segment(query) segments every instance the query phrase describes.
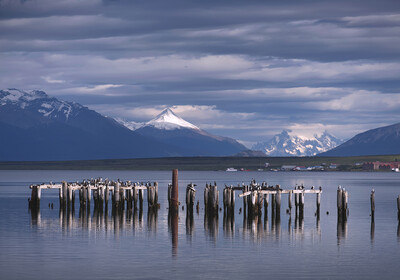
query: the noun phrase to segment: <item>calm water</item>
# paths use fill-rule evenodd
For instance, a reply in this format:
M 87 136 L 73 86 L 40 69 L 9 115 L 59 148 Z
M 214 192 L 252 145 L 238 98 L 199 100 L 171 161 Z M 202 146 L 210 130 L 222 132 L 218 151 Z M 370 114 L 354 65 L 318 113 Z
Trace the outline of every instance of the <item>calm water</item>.
M 200 279 L 242 279 L 269 278 L 288 279 L 292 278 L 317 279 L 398 279 L 400 272 L 400 232 L 397 216 L 396 198 L 400 193 L 400 173 L 340 173 L 260 172 L 179 172 L 180 200 L 184 206 L 185 186 L 191 182 L 197 184 L 196 200 L 200 201 L 200 211 L 191 217 L 186 215 L 186 211 L 180 211 L 178 221 L 174 224 L 168 222 L 166 186 L 171 182 L 171 172 L 93 171 L 0 171 L 0 279 Z M 77 199 L 74 213 L 59 215 L 58 190 L 43 190 L 40 213 L 36 215 L 29 212 L 27 199 L 30 195 L 29 184 L 46 182 L 75 181 L 94 177 L 139 181 L 158 181 L 161 207 L 157 213 L 147 212 L 146 201 L 143 211 L 126 212 L 115 218 L 110 213 L 80 213 Z M 249 183 L 254 177 L 258 182 L 267 181 L 270 185 L 280 184 L 282 188 L 292 188 L 296 184 L 323 186 L 320 220 L 315 217 L 315 195 L 306 195 L 304 219 L 300 221 L 293 215 L 286 214 L 287 196 L 282 194 L 281 221 L 272 221 L 271 217 L 246 220 L 239 210 L 243 203 L 237 198 L 234 218 L 228 220 L 221 211 L 218 218 L 204 220 L 203 191 L 206 182 L 217 182 L 220 192 L 220 205 L 222 205 L 222 191 L 224 184 Z M 350 214 L 346 223 L 338 224 L 336 212 L 336 190 L 338 185 L 344 186 L 349 192 L 349 204 Z M 376 189 L 376 205 L 375 222 L 371 224 L 369 195 L 372 188 Z M 54 202 L 54 209 L 47 208 L 50 202 Z

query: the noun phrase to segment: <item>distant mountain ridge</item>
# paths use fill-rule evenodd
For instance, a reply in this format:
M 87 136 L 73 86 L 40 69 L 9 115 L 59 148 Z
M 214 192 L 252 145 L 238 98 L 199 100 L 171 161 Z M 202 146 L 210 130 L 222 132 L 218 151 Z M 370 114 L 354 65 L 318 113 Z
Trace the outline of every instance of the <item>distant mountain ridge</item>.
M 0 90 L 0 150 L 0 161 L 35 160 L 64 160 L 101 159 L 178 156 L 231 155 L 245 149 L 242 145 L 232 139 L 208 134 L 195 126 L 168 112 L 159 116 L 145 125 L 141 125 L 141 130 L 130 129 L 112 118 L 106 117 L 77 103 L 64 101 L 48 96 L 45 92 L 36 90 L 28 92 L 16 89 Z
M 369 130 L 365 132 L 358 134 L 349 140 L 333 149 L 329 151 L 319 154 L 319 156 L 353 156 L 376 155 L 381 155 L 400 154 L 400 122 L 392 125 L 381 127 Z
M 326 151 L 335 147 L 344 142 L 344 141 L 330 134 L 326 131 L 319 136 L 315 134 L 313 138 L 308 138 L 292 134 L 290 130 L 283 130 L 280 134 L 276 134 L 269 140 L 265 142 L 260 142 L 252 146 L 252 150 L 258 150 L 263 151 L 266 155 L 271 156 L 313 156 L 319 153 Z
M 133 132 L 122 126 L 113 119 L 105 117 L 96 112 L 76 103 L 63 101 L 50 97 L 42 91 L 35 91 L 27 92 L 15 89 L 0 90 L 0 128 L 2 132 L 0 138 L 0 160 L 62 160 L 123 158 L 172 156 L 179 155 L 173 148 Z

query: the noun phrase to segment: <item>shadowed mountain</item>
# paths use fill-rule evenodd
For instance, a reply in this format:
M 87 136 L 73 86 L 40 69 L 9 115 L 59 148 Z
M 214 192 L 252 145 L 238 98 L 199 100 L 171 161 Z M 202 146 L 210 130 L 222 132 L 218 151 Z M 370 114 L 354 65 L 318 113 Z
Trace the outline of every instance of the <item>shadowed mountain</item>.
M 379 155 L 400 154 L 400 123 L 387 126 L 369 130 L 365 132 L 358 134 L 346 142 L 333 149 L 323 153 L 322 153 L 317 156 L 352 156 L 375 155 Z
M 138 134 L 121 125 L 114 120 L 103 116 L 96 112 L 76 103 L 63 101 L 50 97 L 42 91 L 25 92 L 17 89 L 0 90 L 0 128 L 2 132 L 0 138 L 0 161 L 30 160 L 67 160 L 148 157 L 173 156 L 179 155 L 172 147 Z

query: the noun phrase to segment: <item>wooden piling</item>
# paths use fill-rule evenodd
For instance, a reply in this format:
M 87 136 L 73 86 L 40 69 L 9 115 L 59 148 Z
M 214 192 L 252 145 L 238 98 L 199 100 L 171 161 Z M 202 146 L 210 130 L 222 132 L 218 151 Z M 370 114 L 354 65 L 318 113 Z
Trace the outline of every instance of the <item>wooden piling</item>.
M 217 189 L 217 185 L 216 184 L 212 185 L 210 184 L 206 184 L 206 187 L 204 192 L 205 204 L 206 212 L 207 210 L 210 214 L 217 213 L 218 213 L 219 199 L 219 193 Z
M 113 205 L 114 203 L 113 208 L 119 208 L 120 200 L 120 184 L 117 180 L 117 182 L 115 182 L 114 186 Z
M 269 194 L 264 194 L 264 209 L 267 210 L 268 209 L 269 201 Z
M 291 214 L 292 204 L 292 192 L 291 190 L 288 194 L 288 203 L 289 211 Z
M 193 211 L 193 208 L 195 200 L 195 194 L 196 190 L 194 188 L 195 185 L 191 183 L 187 185 L 186 192 L 186 200 L 187 210 L 189 211 Z
M 66 206 L 67 198 L 68 194 L 67 193 L 67 184 L 68 186 L 67 182 L 63 181 L 62 184 L 62 203 L 61 201 L 62 207 L 60 204 L 60 208 L 62 208 Z
M 279 187 L 275 196 L 275 202 L 276 212 L 279 213 L 280 213 L 281 203 L 281 193 L 279 189 Z
M 343 205 L 343 191 L 341 187 L 339 186 L 337 190 L 337 205 L 338 215 L 342 215 Z
M 134 184 L 133 191 L 133 198 L 134 208 L 137 209 L 138 195 L 138 191 L 136 187 L 136 184 Z
M 157 204 L 158 204 L 158 182 L 154 182 L 154 192 L 155 190 L 154 197 L 154 203 Z
M 235 190 L 233 189 L 231 189 L 230 196 L 230 201 L 232 212 L 234 212 L 235 206 Z
M 316 201 L 317 213 L 321 212 L 320 211 L 321 194 L 319 193 L 317 193 L 316 196 Z
M 172 173 L 172 184 L 171 193 L 170 208 L 175 211 L 178 211 L 179 204 L 179 200 L 178 183 L 178 169 L 174 169 Z
M 125 209 L 126 194 L 126 190 L 125 189 L 120 187 L 120 206 L 121 204 L 120 208 L 122 209 Z
M 143 199 L 144 195 L 143 193 L 143 189 L 139 189 L 138 192 L 139 204 L 139 208 L 143 208 Z
M 90 205 L 91 199 L 91 186 L 90 183 L 87 187 L 87 191 L 86 189 L 87 193 L 87 204 Z
M 299 215 L 303 215 L 302 214 L 304 210 L 305 200 L 305 196 L 303 191 L 302 193 L 297 194 L 299 195 L 299 211 L 301 214 Z

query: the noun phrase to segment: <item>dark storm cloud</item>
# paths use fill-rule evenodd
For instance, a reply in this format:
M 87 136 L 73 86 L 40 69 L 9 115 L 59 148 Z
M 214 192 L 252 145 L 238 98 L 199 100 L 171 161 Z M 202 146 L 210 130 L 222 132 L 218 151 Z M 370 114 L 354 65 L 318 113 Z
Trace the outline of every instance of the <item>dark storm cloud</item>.
M 348 137 L 357 132 L 384 124 L 397 123 L 400 100 L 400 1 L 344 1 L 193 1 L 183 0 L 165 1 L 35 0 L 22 1 L 0 0 L 0 87 L 39 88 L 64 99 L 80 102 L 108 115 L 141 121 L 145 121 L 167 106 L 174 106 L 177 113 L 212 132 L 232 136 L 248 142 L 263 140 L 284 127 L 310 134 L 326 129 L 343 137 Z

